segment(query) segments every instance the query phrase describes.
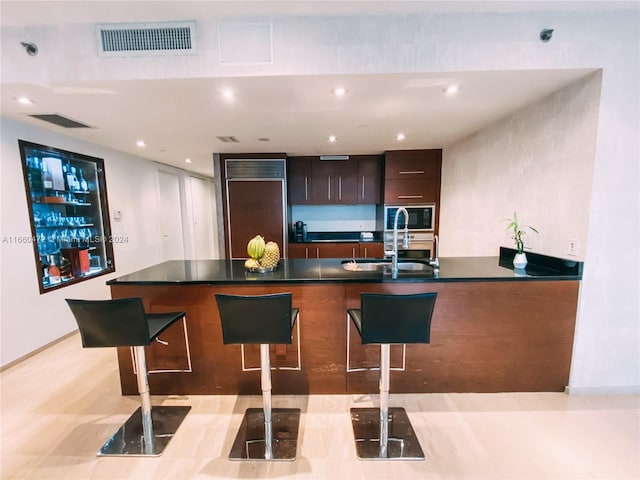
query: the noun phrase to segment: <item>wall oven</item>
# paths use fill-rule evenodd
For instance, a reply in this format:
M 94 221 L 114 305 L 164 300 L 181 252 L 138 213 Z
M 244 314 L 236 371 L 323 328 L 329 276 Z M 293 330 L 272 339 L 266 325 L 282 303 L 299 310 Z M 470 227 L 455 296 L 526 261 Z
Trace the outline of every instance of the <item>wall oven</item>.
M 408 213 L 408 230 L 434 231 L 435 221 L 435 204 L 426 204 L 424 205 L 411 205 L 404 206 Z M 393 230 L 396 215 L 401 205 L 385 205 L 384 210 L 384 222 L 385 230 Z M 398 229 L 404 228 L 405 224 L 404 213 L 400 211 L 400 216 L 398 220 Z
M 399 258 L 416 259 L 420 259 L 427 260 L 434 257 L 434 233 L 425 231 L 409 230 L 409 243 L 407 248 L 403 248 L 404 233 L 404 229 L 398 229 L 398 237 L 397 241 Z M 393 248 L 393 231 L 385 230 L 383 238 L 385 251 L 391 251 Z

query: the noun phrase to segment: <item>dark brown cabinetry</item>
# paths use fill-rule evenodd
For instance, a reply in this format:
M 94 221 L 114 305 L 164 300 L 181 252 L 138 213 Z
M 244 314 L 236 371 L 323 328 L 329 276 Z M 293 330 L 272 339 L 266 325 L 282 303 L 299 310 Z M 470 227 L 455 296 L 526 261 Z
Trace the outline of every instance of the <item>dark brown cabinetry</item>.
M 372 155 L 370 156 L 357 156 L 358 166 L 358 175 L 357 180 L 358 184 L 357 193 L 357 204 L 382 204 L 382 160 L 380 155 Z
M 384 244 L 381 242 L 368 242 L 366 243 L 359 243 L 359 258 L 384 258 Z
M 311 177 L 312 173 L 311 166 L 311 157 L 287 157 L 287 169 L 288 203 L 291 205 L 299 205 L 312 204 L 311 186 Z
M 321 160 L 320 157 L 315 157 L 312 161 L 312 196 L 314 204 L 357 204 L 357 161 L 351 158 L 344 160 Z
M 382 258 L 384 255 L 383 243 L 379 242 L 355 243 L 357 242 L 332 242 L 316 243 L 301 243 L 289 244 L 288 252 L 290 258 Z
M 327 243 L 301 243 L 289 245 L 289 258 L 353 258 L 359 256 L 359 245 L 355 242 L 331 242 Z
M 288 157 L 287 162 L 287 168 L 288 204 L 293 205 L 313 204 L 317 205 L 336 204 L 382 204 L 382 160 L 380 155 L 356 155 L 344 160 L 323 160 L 318 156 Z
M 385 165 L 384 204 L 409 204 L 434 203 L 439 204 L 441 174 L 442 152 L 440 148 L 430 150 L 414 150 L 392 151 L 385 152 Z
M 282 250 L 286 248 L 286 207 L 285 184 L 286 155 L 274 153 L 266 154 L 239 154 L 223 154 L 220 158 L 220 166 L 223 201 L 223 210 L 225 241 L 225 253 L 227 258 L 247 258 L 246 246 L 249 240 L 260 233 L 267 241 L 276 241 Z

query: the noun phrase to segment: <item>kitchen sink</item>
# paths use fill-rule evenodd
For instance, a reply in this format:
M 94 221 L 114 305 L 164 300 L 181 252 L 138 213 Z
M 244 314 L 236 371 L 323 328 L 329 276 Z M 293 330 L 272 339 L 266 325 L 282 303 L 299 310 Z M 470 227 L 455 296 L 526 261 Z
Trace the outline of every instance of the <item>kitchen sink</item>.
M 391 267 L 391 262 L 385 261 L 374 262 L 370 261 L 365 261 L 343 260 L 342 263 L 344 269 L 350 271 L 370 272 L 375 271 L 382 270 L 386 266 Z
M 361 272 L 374 272 L 378 271 L 388 273 L 392 267 L 392 263 L 386 260 L 372 261 L 344 260 L 342 263 L 344 269 L 348 271 Z M 410 272 L 417 273 L 426 272 L 430 273 L 434 270 L 428 263 L 416 261 L 404 261 L 400 260 L 398 263 L 398 272 Z
M 413 272 L 428 271 L 432 271 L 432 267 L 426 263 L 418 262 L 398 262 L 398 271 L 409 271 Z

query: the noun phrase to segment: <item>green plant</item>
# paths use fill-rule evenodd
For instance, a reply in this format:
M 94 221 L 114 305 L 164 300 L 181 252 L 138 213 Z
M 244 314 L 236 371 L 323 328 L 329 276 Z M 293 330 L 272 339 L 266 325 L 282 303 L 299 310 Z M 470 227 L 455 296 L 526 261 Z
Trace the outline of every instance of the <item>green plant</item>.
M 507 229 L 513 229 L 513 234 L 512 238 L 516 244 L 517 253 L 519 254 L 523 253 L 524 243 L 522 237 L 524 235 L 526 235 L 526 231 L 522 230 L 518 222 L 517 215 L 515 211 L 512 219 L 506 219 L 506 221 L 510 222 L 506 228 Z M 523 228 L 527 228 L 536 233 L 539 232 L 533 227 L 524 225 Z

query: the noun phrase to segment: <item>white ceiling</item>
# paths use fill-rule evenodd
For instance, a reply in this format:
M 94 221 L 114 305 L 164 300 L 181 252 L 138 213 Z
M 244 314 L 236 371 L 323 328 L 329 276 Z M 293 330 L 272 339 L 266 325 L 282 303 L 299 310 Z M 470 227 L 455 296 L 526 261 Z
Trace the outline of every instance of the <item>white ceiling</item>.
M 50 83 L 46 85 L 25 84 L 3 84 L 1 95 L 2 115 L 94 143 L 206 175 L 213 176 L 212 153 L 284 152 L 291 155 L 377 153 L 393 149 L 432 148 L 444 147 L 591 72 L 583 69 L 536 71 L 353 75 L 327 76 L 254 77 Z M 33 2 L 6 2 L 2 1 L 2 25 L 38 24 L 55 23 L 58 10 L 50 7 L 60 2 L 44 2 L 36 9 Z M 199 9 L 217 7 L 216 13 L 238 14 L 252 5 L 259 5 L 260 10 L 292 14 L 292 2 L 180 2 L 181 16 L 192 10 L 195 18 Z M 77 2 L 73 14 L 67 7 L 65 21 L 86 23 L 124 20 L 118 8 L 105 9 L 105 4 L 122 7 L 123 2 L 87 2 Z M 175 15 L 176 2 L 128 2 L 126 20 L 166 20 Z M 352 12 L 365 2 L 298 2 L 296 13 Z M 56 113 L 95 127 L 88 129 L 66 129 L 26 116 L 34 113 Z M 444 9 L 479 3 L 475 2 L 393 2 L 396 10 L 402 5 L 409 9 L 430 7 Z M 448 83 L 459 83 L 463 90 L 455 97 L 445 97 L 441 91 Z M 529 2 L 482 2 L 495 8 L 525 7 Z M 369 14 L 388 8 L 389 2 L 366 2 Z M 220 94 L 223 88 L 232 88 L 236 95 L 235 102 L 225 101 Z M 343 98 L 336 98 L 330 91 L 339 84 L 349 90 Z M 30 106 L 21 105 L 14 100 L 21 95 L 29 95 L 36 103 Z M 222 143 L 216 136 L 235 136 L 240 143 Z M 406 135 L 404 142 L 397 142 L 394 137 L 400 131 Z M 327 141 L 328 135 L 337 135 L 338 141 L 332 144 Z M 141 149 L 134 142 L 143 138 L 147 146 Z

